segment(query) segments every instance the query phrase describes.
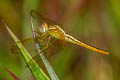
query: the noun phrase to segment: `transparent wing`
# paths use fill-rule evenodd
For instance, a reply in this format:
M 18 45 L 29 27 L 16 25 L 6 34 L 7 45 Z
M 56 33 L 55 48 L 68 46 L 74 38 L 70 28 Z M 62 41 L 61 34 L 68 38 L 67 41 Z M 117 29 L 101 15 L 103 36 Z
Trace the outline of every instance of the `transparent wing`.
M 40 14 L 37 12 L 33 10 L 32 9 L 30 15 L 31 13 L 31 15 L 40 25 L 45 22 L 48 24 L 52 24 L 50 25 L 55 24 L 53 25 L 57 24 L 53 21 L 49 19 L 44 17 Z
M 28 38 L 20 41 L 22 42 L 22 43 L 28 51 L 32 56 L 36 57 L 37 52 L 35 47 L 33 38 L 31 37 L 32 38 Z M 51 48 L 53 44 L 54 45 L 57 40 L 52 38 L 53 39 L 48 38 L 44 39 L 46 40 L 40 41 L 41 39 L 38 37 L 39 42 L 42 48 L 42 50 L 45 54 L 46 52 L 46 50 L 50 48 L 50 46 Z M 19 49 L 16 44 L 18 42 L 14 42 L 12 45 L 11 50 L 11 52 L 15 54 L 20 53 Z M 40 40 L 39 41 L 39 39 L 40 39 Z M 37 56 L 38 56 L 38 55 L 37 54 Z M 48 55 L 48 57 L 49 57 L 49 56 Z
M 33 38 L 31 37 L 31 38 L 27 38 L 27 39 L 21 40 L 22 43 L 29 52 L 34 53 L 35 52 L 35 50 L 33 50 L 34 49 L 34 46 L 33 45 L 35 44 L 33 43 Z M 11 46 L 11 51 L 13 54 L 17 54 L 20 53 L 20 51 L 16 44 L 17 42 L 13 42 L 12 46 Z M 32 51 L 32 52 L 31 51 Z M 34 51 L 34 52 L 33 52 Z

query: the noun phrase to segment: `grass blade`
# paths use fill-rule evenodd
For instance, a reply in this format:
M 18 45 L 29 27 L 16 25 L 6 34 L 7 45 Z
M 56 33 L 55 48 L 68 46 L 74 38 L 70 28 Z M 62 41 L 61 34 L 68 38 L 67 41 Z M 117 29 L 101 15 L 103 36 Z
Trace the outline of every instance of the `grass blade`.
M 30 17 L 31 21 L 31 25 L 33 36 L 35 43 L 35 45 L 39 55 L 40 56 L 43 63 L 45 67 L 48 72 L 49 76 L 50 76 L 51 80 L 59 80 L 59 79 L 52 67 L 48 60 L 45 56 L 43 52 L 41 51 L 42 49 L 36 37 L 36 35 L 34 31 L 34 28 L 32 20 L 32 16 Z
M 8 27 L 8 25 L 3 21 L 4 24 L 9 33 L 14 40 L 16 42 L 18 43 L 16 43 L 21 52 L 22 55 L 25 61 L 28 66 L 29 69 L 36 80 L 50 80 L 48 77 L 38 65 L 35 61 L 35 59 L 34 61 L 28 52 L 24 47 L 20 41 Z

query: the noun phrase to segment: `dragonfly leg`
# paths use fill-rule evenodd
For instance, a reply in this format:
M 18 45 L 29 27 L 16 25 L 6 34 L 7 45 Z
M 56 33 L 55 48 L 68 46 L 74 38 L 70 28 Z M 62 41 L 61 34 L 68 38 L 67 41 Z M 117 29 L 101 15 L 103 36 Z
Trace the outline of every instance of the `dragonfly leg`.
M 45 40 L 48 36 L 48 34 L 44 34 L 44 35 L 41 34 L 38 38 L 39 41 L 41 42 Z
M 56 39 L 53 41 L 51 41 L 51 36 L 49 36 L 48 39 L 46 46 L 44 47 L 43 48 L 41 51 L 42 52 L 50 47 L 56 40 Z
M 42 42 L 48 35 L 48 33 L 43 33 L 45 34 L 38 32 L 40 31 L 34 31 L 37 35 L 38 38 L 41 39 Z
M 49 45 L 51 41 L 51 37 L 49 35 L 47 43 L 47 47 L 45 48 L 49 47 Z
M 51 37 L 49 37 L 48 40 L 47 45 L 43 48 L 42 48 L 41 52 L 42 52 L 49 48 L 56 40 L 55 38 L 55 40 L 51 42 Z M 30 61 L 30 62 L 37 56 L 39 56 L 38 52 L 37 54 L 36 52 L 35 54 Z
M 46 50 L 49 46 L 50 45 L 52 44 L 50 44 L 51 38 L 52 37 L 49 37 L 47 43 L 48 44 L 44 47 L 42 49 L 40 53 Z M 38 54 L 37 52 L 33 57 L 33 58 L 37 56 Z
M 36 33 L 40 36 L 40 35 L 43 34 L 38 31 L 33 31 Z
M 21 42 L 23 42 L 34 39 L 31 37 L 29 38 L 27 38 L 20 41 Z M 14 42 L 14 44 L 17 43 L 19 42 Z
M 34 53 L 36 54 L 32 57 L 28 63 L 31 64 L 32 59 L 33 60 L 38 56 L 40 55 L 38 53 Z M 47 46 L 43 48 L 40 53 L 47 49 L 48 47 Z M 30 67 L 28 65 L 25 67 Z
M 36 33 L 39 40 L 39 41 L 43 42 L 41 41 L 45 40 L 48 35 L 48 33 L 43 33 L 45 34 L 38 32 L 40 31 L 33 31 Z
M 17 43 L 19 42 L 13 42 L 11 49 L 11 52 L 14 54 L 16 54 L 18 51 L 19 50 L 16 44 Z M 23 43 L 24 42 L 29 41 L 27 40 L 32 40 L 34 38 L 31 37 L 26 39 L 19 41 Z
M 16 44 L 14 44 L 16 43 L 12 44 L 11 49 L 11 53 L 14 54 L 19 53 L 18 50 L 19 50 Z

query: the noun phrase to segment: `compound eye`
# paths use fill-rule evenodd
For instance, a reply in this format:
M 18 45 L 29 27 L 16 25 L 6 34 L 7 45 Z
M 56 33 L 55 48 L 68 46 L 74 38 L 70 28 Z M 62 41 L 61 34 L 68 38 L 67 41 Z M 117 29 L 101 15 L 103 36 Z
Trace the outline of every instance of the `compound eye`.
M 45 33 L 46 31 L 47 25 L 46 24 L 42 24 L 39 28 L 39 30 L 41 33 Z
M 46 30 L 45 26 L 42 26 L 42 31 L 45 32 L 46 32 Z

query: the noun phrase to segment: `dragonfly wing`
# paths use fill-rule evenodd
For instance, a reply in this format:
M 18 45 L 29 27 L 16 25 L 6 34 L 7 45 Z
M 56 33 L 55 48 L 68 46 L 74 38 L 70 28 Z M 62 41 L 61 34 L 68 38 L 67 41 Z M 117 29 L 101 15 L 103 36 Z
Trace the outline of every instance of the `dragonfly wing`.
M 31 13 L 30 13 L 33 18 L 41 25 L 42 24 L 45 22 L 47 22 L 49 24 L 57 24 L 55 22 L 50 20 L 50 19 L 44 17 L 40 14 L 37 12 L 33 10 L 31 10 Z
M 25 47 L 25 49 L 26 47 L 29 52 L 33 51 L 34 47 L 33 44 L 34 46 L 33 38 L 32 37 L 30 38 L 26 38 L 28 39 L 21 40 L 21 42 Z M 15 54 L 20 53 L 20 51 L 16 44 L 18 42 L 13 42 L 11 49 L 11 52 Z

